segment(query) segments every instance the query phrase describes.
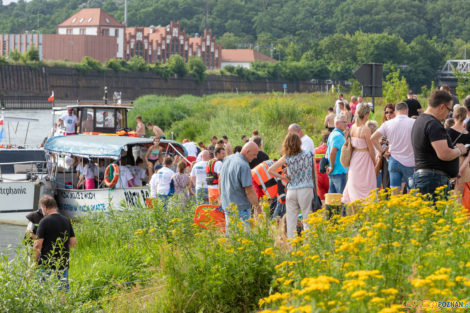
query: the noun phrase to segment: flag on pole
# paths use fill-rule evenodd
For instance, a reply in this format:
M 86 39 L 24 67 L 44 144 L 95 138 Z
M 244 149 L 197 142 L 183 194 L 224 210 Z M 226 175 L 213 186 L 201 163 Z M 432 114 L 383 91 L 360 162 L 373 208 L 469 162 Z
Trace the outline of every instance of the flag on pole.
M 0 116 L 0 143 L 3 140 L 4 136 L 4 127 L 3 129 L 4 121 L 3 116 Z
M 52 91 L 52 93 L 50 97 L 48 98 L 48 102 L 53 102 L 54 100 L 54 91 Z

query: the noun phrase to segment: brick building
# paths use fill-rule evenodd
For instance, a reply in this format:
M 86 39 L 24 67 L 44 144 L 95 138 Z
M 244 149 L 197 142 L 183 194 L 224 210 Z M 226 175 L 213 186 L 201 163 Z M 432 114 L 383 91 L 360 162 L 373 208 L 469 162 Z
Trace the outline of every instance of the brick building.
M 98 8 L 83 9 L 73 15 L 57 26 L 57 34 L 0 34 L 0 56 L 6 56 L 11 51 L 16 50 L 21 53 L 26 52 L 32 45 L 38 49 L 41 60 L 67 60 L 79 63 L 86 55 L 102 62 L 115 58 L 129 60 L 136 56 L 140 56 L 148 63 L 160 62 L 164 63 L 174 54 L 179 54 L 187 61 L 192 55 L 201 57 L 208 69 L 221 68 L 221 46 L 217 44 L 215 39 L 210 30 L 204 30 L 202 37 L 190 37 L 185 30 L 181 30 L 179 22 L 171 22 L 168 26 L 128 27 L 119 22 L 103 10 Z

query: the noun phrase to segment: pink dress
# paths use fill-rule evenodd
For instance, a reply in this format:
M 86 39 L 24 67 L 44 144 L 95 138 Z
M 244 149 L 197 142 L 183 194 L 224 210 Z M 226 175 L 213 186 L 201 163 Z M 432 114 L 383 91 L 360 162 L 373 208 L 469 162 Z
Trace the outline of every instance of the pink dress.
M 351 142 L 354 149 L 352 153 L 350 164 L 348 171 L 348 179 L 343 194 L 343 203 L 349 203 L 368 196 L 370 191 L 376 189 L 377 185 L 377 182 L 374 164 L 367 147 L 365 138 L 351 137 Z

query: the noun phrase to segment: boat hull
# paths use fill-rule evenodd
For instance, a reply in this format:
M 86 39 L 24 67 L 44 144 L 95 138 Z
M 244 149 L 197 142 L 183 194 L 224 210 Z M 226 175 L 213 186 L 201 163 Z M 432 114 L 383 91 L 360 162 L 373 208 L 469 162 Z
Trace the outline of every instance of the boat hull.
M 130 187 L 132 188 L 120 189 L 93 189 L 89 190 L 67 189 L 57 189 L 56 197 L 59 209 L 62 214 L 69 217 L 74 217 L 91 212 L 108 212 L 112 209 L 118 211 L 122 210 L 126 207 L 130 208 L 131 207 L 140 205 L 145 206 L 145 199 L 150 196 L 149 187 Z
M 0 182 L 0 223 L 4 223 L 22 225 L 27 225 L 28 222 L 26 218 L 27 214 L 37 209 L 39 195 L 38 194 L 37 182 Z

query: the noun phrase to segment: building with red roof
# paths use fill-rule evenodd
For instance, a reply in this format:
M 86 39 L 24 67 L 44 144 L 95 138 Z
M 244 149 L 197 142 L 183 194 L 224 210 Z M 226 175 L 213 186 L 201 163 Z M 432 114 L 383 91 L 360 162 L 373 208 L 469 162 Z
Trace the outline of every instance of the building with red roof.
M 268 62 L 276 62 L 278 61 L 264 54 L 252 49 L 222 49 L 222 55 L 221 66 L 222 68 L 228 65 L 236 66 L 240 66 L 244 67 L 249 68 L 251 67 L 251 63 L 255 61 Z

